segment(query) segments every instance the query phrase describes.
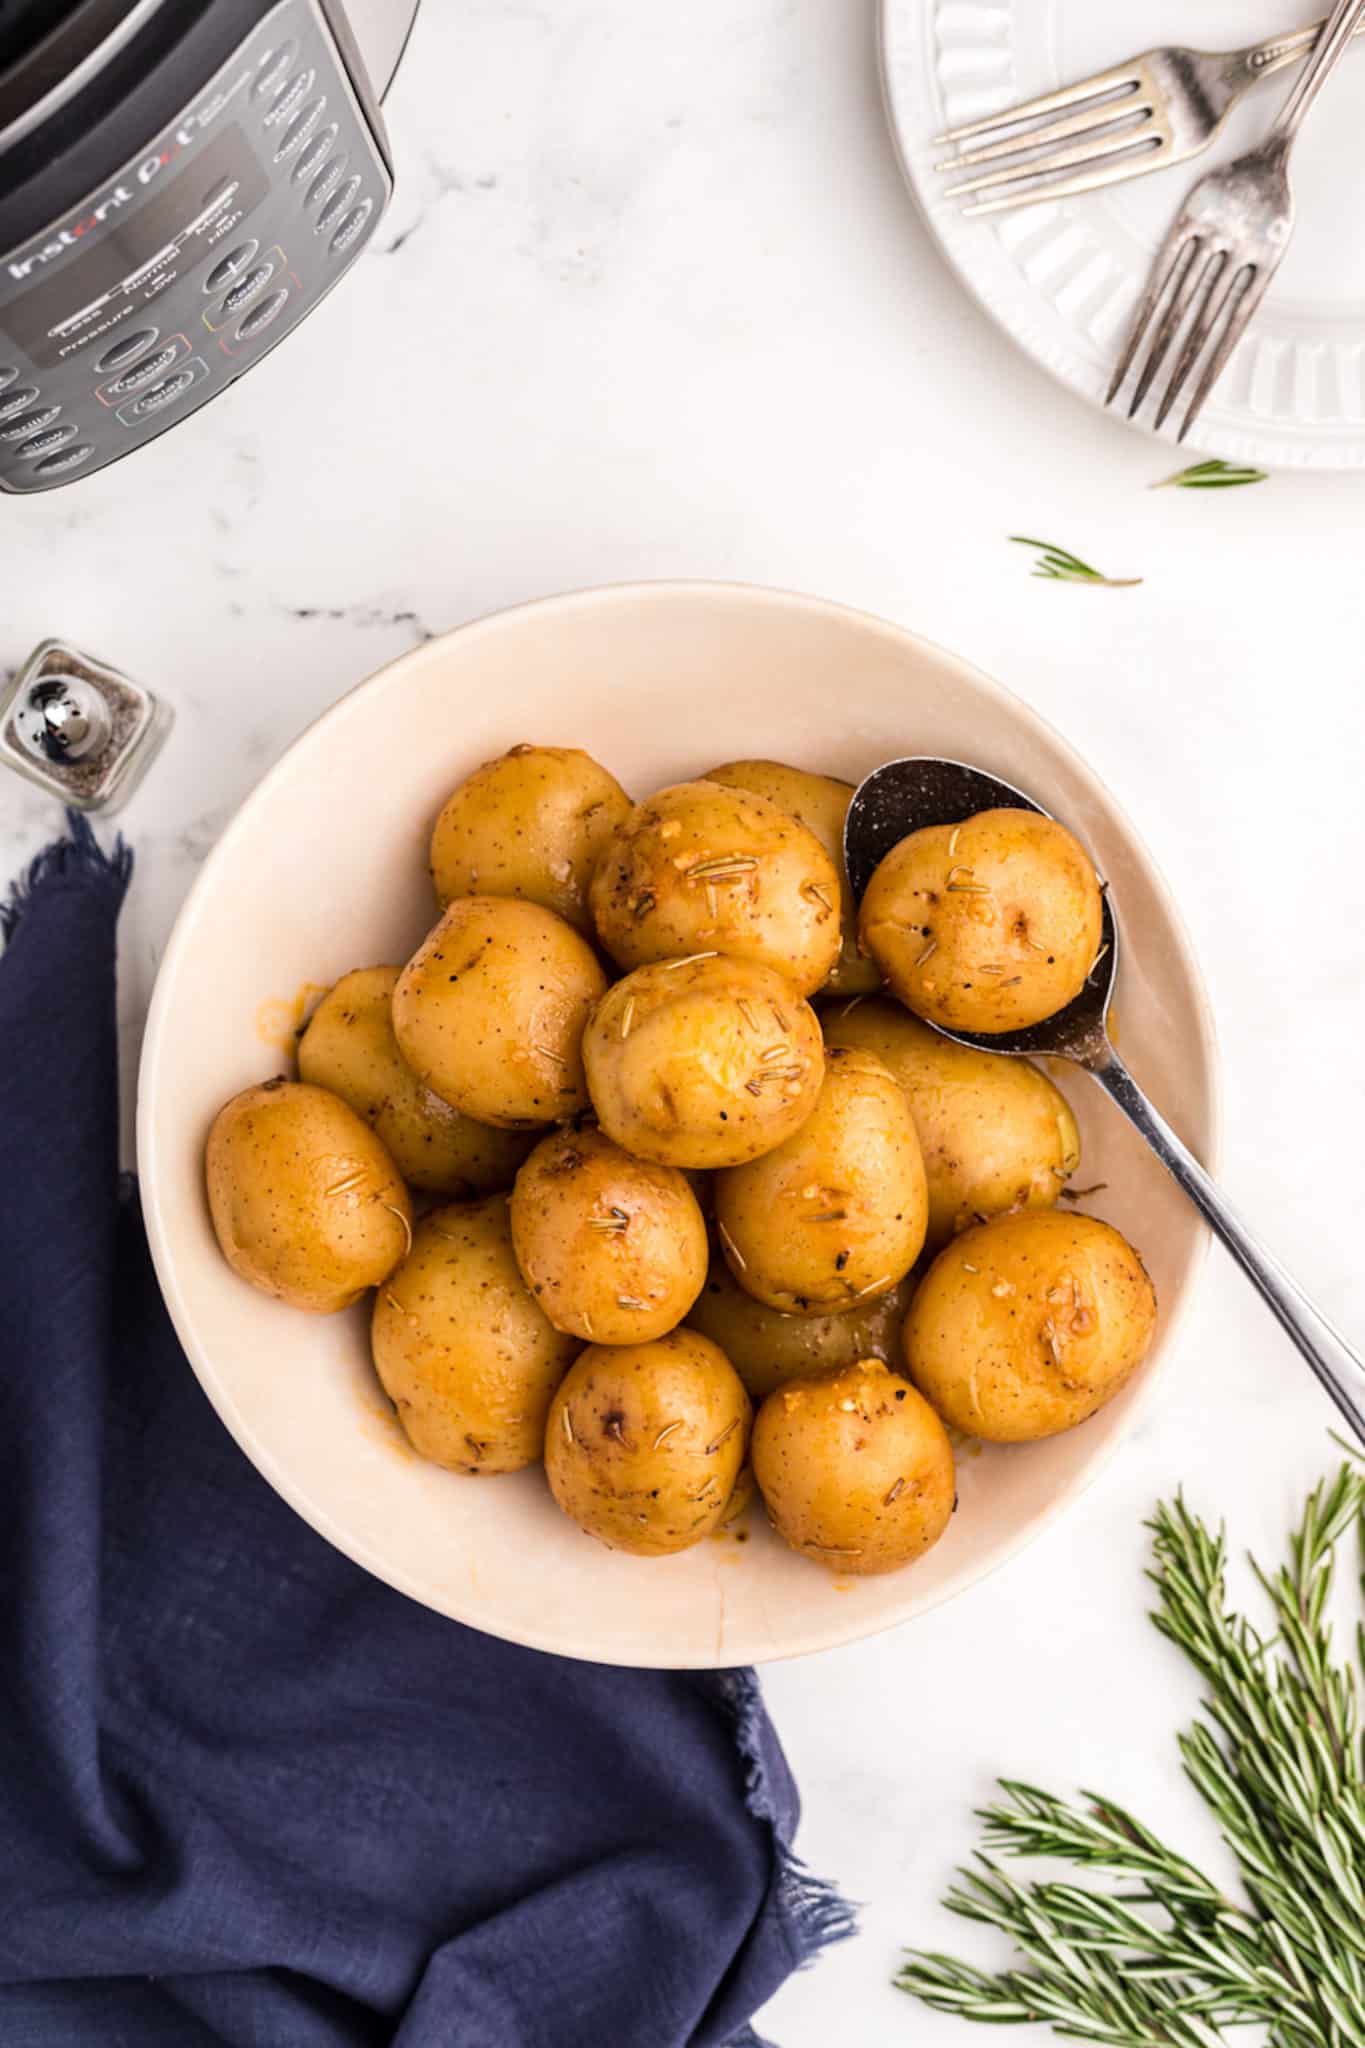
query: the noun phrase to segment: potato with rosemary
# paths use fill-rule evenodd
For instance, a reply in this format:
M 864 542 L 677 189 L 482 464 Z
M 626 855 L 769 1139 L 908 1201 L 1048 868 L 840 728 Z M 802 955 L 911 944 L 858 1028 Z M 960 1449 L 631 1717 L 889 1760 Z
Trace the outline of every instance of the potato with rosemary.
M 622 978 L 596 1006 L 583 1038 L 583 1059 L 593 1107 L 606 1134 L 635 1156 L 688 1169 L 733 1166 L 771 1150 L 798 1129 L 816 1104 L 824 1069 L 823 1047 L 816 1013 L 775 970 L 749 961 L 710 954 L 648 965 Z
M 512 1472 L 536 1462 L 541 1457 L 549 1400 L 580 1347 L 573 1338 L 555 1329 L 525 1284 L 514 1256 L 506 1194 L 436 1208 L 417 1225 L 410 1253 L 377 1293 L 370 1329 L 375 1368 L 417 1453 L 448 1469 L 474 1475 Z
M 978 813 L 959 824 L 923 828 L 898 843 L 876 868 L 862 900 L 859 935 L 895 994 L 916 1014 L 951 1031 L 993 1034 L 1023 1029 L 1056 1014 L 1080 993 L 1096 964 L 1101 942 L 1102 896 L 1093 861 L 1069 831 L 1050 817 L 1020 808 L 999 808 Z
M 594 951 L 570 925 L 540 904 L 480 895 L 453 900 L 427 939 L 400 973 L 392 998 L 393 1027 L 401 1055 L 426 1087 L 474 1120 L 503 1128 L 525 1128 L 568 1119 L 588 1107 L 581 1048 L 585 1022 L 608 983 Z
M 1087 1420 L 1120 1391 L 1148 1353 L 1156 1327 L 1157 1297 L 1139 1255 L 1115 1228 L 1089 1216 L 1052 1210 L 1003 1216 L 963 1233 L 939 1255 L 917 1292 L 904 1327 L 905 1358 L 912 1379 L 944 1420 L 973 1436 L 999 1443 L 1029 1442 L 1070 1429 Z
M 276 1079 L 238 1093 L 217 1114 L 207 1140 L 205 1168 L 210 1213 L 221 1250 L 233 1270 L 259 1290 L 306 1312 L 330 1314 L 350 1306 L 369 1288 L 381 1283 L 403 1257 L 412 1235 L 410 1199 L 394 1163 L 373 1129 L 336 1095 L 316 1086 Z
M 703 780 L 671 786 L 636 806 L 605 845 L 591 883 L 590 901 L 598 936 L 609 954 L 625 969 L 708 950 L 764 965 L 782 974 L 800 994 L 810 994 L 826 981 L 840 955 L 840 883 L 835 867 L 815 834 L 763 797 Z
M 764 759 L 747 759 L 728 763 L 708 771 L 704 779 L 766 798 L 813 833 L 827 852 L 840 880 L 841 952 L 823 987 L 823 993 L 851 996 L 873 992 L 881 985 L 881 976 L 872 960 L 860 952 L 857 940 L 857 911 L 847 877 L 843 839 L 845 820 L 854 785 L 825 775 Z
M 917 1391 L 879 1361 L 864 1361 L 832 1375 L 790 1382 L 763 1401 L 754 1425 L 752 1453 L 756 1480 L 778 1534 L 802 1555 L 843 1575 L 874 1575 L 899 1569 L 923 1555 L 945 1533 L 955 1505 L 954 1458 L 943 1423 Z
M 467 1196 L 509 1187 L 534 1140 L 533 1134 L 499 1130 L 470 1118 L 433 1093 L 418 1079 L 401 1055 L 393 1032 L 391 1000 L 400 969 L 381 966 L 356 970 L 342 977 L 317 1005 L 298 1044 L 298 1065 L 301 1080 L 332 1090 L 376 1131 L 408 1185 L 423 1192 L 449 1196 Z
M 751 1407 L 737 1375 L 719 1348 L 692 1330 L 679 1330 L 650 1343 L 627 1347 L 593 1347 L 581 1354 L 558 1389 L 546 1424 L 545 1469 L 556 1503 L 579 1526 L 606 1545 L 641 1556 L 661 1556 L 684 1550 L 701 1540 L 726 1518 L 747 1455 Z
M 905 1090 L 920 1140 L 928 1186 L 927 1248 L 935 1251 L 966 1226 L 1015 1209 L 1052 1207 L 1081 1160 L 1080 1136 L 1070 1104 L 1045 1074 L 1025 1060 L 957 1044 L 891 1000 L 871 999 L 827 1010 L 822 1020 L 827 1044 L 858 1048 L 879 1058 Z
M 901 1331 L 913 1286 L 910 1275 L 891 1291 L 827 1315 L 790 1315 L 765 1305 L 739 1285 L 721 1255 L 713 1259 L 707 1281 L 687 1317 L 687 1324 L 713 1340 L 726 1353 L 756 1404 L 784 1382 L 839 1370 L 862 1360 L 901 1361 Z
M 518 1262 L 528 1286 L 556 1328 L 597 1344 L 637 1344 L 666 1334 L 681 1322 L 705 1282 L 709 1242 L 701 1210 L 684 1174 L 676 1168 L 630 1156 L 598 1129 L 554 1132 L 539 1143 L 519 1172 L 511 1200 L 511 1229 Z
M 794 1315 L 824 1314 L 889 1293 L 906 1275 L 923 1247 L 927 1216 L 926 1178 L 917 1132 L 905 1092 L 880 1060 L 859 1048 L 829 1047 L 824 1080 L 813 1112 L 793 1136 L 758 1160 L 719 1173 L 715 1186 L 716 1225 L 725 1256 L 740 1286 L 770 1307 Z
M 477 769 L 456 788 L 440 812 L 431 839 L 429 867 L 441 903 L 466 895 L 513 896 L 543 905 L 589 936 L 593 928 L 586 898 L 591 875 L 607 839 L 630 813 L 631 801 L 610 773 L 580 749 L 522 744 Z

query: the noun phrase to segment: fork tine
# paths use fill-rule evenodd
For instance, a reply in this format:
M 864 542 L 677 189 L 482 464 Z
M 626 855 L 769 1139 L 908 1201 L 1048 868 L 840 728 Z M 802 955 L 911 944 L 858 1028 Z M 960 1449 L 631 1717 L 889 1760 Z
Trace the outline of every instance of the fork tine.
M 1158 431 L 1164 423 L 1204 350 L 1216 324 L 1227 305 L 1240 268 L 1232 266 L 1228 249 L 1210 249 L 1191 297 L 1194 313 L 1164 393 L 1159 403 L 1154 423 Z
M 976 138 L 993 129 L 1058 112 L 1100 95 L 1125 89 L 1134 93 L 1140 88 L 1141 78 L 1136 66 L 1130 64 L 1119 66 L 985 117 L 960 125 L 933 138 L 934 145 L 950 145 Z
M 1049 173 L 1082 168 L 1147 147 L 1139 130 L 1077 143 L 1070 148 L 1056 151 L 1048 158 L 1038 162 L 1027 160 L 945 187 L 945 196 L 958 197 L 1008 186 Z M 1048 196 L 1046 191 L 1038 193 L 1039 198 Z
M 1128 412 L 1129 419 L 1136 417 L 1173 343 L 1188 310 L 1197 287 L 1200 253 L 1204 245 L 1203 236 L 1190 234 L 1175 275 L 1170 297 L 1138 376 Z
M 1148 328 L 1187 251 L 1189 233 L 1183 216 L 1168 237 L 1149 278 L 1148 284 L 1134 316 L 1121 357 L 1106 395 L 1106 406 L 1113 402 L 1130 370 Z M 1177 297 L 1184 280 L 1183 272 L 1175 288 Z
M 1202 373 L 1179 431 L 1178 441 L 1184 441 L 1269 286 L 1272 273 L 1262 268 L 1244 266 L 1229 293 L 1232 304 L 1221 334 Z M 1248 268 L 1251 275 L 1236 297 L 1232 297 L 1240 278 Z
M 1004 212 L 1091 192 L 1109 185 L 1133 179 L 1177 159 L 1172 157 L 1169 144 L 1162 138 L 1151 138 L 1140 155 L 1124 155 L 1103 159 L 1094 167 L 1036 185 L 1017 185 L 962 206 L 962 218 L 970 218 Z
M 1154 108 L 1150 102 L 1137 99 L 1116 104 L 1104 102 L 1045 125 L 964 151 L 935 165 L 936 171 L 949 172 L 1017 154 L 1099 129 L 1119 120 L 1127 124 L 1127 132 L 1138 134 L 1153 120 Z M 1135 125 L 1134 115 L 1141 117 Z

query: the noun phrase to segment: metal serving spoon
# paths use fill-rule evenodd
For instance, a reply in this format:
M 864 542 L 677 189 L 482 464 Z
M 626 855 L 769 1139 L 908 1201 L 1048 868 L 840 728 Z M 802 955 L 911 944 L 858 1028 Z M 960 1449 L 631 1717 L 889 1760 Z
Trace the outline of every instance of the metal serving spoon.
M 1365 1366 L 1279 1263 L 1256 1241 L 1206 1171 L 1134 1081 L 1108 1037 L 1107 1020 L 1118 964 L 1118 930 L 1106 888 L 1101 948 L 1084 990 L 1059 1013 L 1032 1027 L 999 1034 L 943 1033 L 958 1043 L 997 1053 L 1065 1058 L 1093 1074 L 1143 1137 L 1255 1285 L 1361 1441 L 1365 1444 Z M 851 889 L 858 902 L 881 859 L 903 838 L 924 826 L 960 823 L 981 810 L 1004 806 L 1043 812 L 1042 805 L 1007 783 L 965 763 L 922 756 L 890 762 L 875 770 L 856 788 L 845 823 L 845 852 Z

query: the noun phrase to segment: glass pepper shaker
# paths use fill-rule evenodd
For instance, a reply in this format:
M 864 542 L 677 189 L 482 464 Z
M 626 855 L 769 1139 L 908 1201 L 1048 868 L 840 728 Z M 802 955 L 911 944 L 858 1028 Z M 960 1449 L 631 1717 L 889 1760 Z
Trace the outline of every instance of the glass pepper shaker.
M 37 647 L 10 683 L 0 683 L 0 762 L 67 805 L 87 813 L 113 811 L 128 799 L 163 743 L 173 722 L 170 707 L 122 673 L 59 640 L 50 638 Z

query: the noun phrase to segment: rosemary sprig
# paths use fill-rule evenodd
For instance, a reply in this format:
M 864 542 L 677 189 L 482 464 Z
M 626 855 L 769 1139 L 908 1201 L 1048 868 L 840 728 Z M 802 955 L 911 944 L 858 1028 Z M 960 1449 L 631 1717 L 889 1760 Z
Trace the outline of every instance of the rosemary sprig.
M 1032 574 L 1036 577 L 1110 588 L 1136 587 L 1143 578 L 1114 578 L 1105 575 L 1073 554 L 1052 544 L 1024 536 L 1008 536 L 1011 543 L 1039 550 Z
M 1149 487 L 1153 489 L 1171 487 L 1194 489 L 1216 489 L 1238 487 L 1268 480 L 1268 472 L 1255 467 L 1233 464 L 1217 459 L 1211 459 L 1191 466 L 1157 481 Z
M 1017 1781 L 1001 1780 L 1004 1799 L 984 1810 L 985 1848 L 947 1897 L 952 1911 L 1001 1930 L 1020 1953 L 1021 1965 L 995 1974 L 939 1953 L 909 1951 L 897 1985 L 937 2009 L 988 2023 L 1048 2021 L 1059 2034 L 1126 2048 L 1222 2048 L 1226 2028 L 1259 2022 L 1272 2048 L 1360 2048 L 1365 2042 L 1365 1790 L 1354 1665 L 1336 1661 L 1327 1614 L 1336 1545 L 1352 1523 L 1365 1538 L 1365 1470 L 1347 1465 L 1310 1495 L 1284 1565 L 1272 1576 L 1256 1570 L 1276 1620 L 1270 1640 L 1225 1605 L 1225 1536 L 1213 1536 L 1179 1497 L 1152 1519 L 1156 1626 L 1184 1651 L 1206 1682 L 1205 1717 L 1178 1738 L 1185 1770 L 1216 1818 L 1240 1868 L 1245 1897 L 1235 1901 L 1114 1801 L 1087 1792 L 1079 1806 Z M 1122 1891 L 1049 1878 L 1018 1882 L 1001 1868 L 997 1857 L 1042 1856 L 1123 1879 Z M 1354 1648 L 1365 1664 L 1365 1627 Z

